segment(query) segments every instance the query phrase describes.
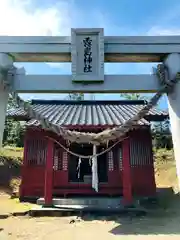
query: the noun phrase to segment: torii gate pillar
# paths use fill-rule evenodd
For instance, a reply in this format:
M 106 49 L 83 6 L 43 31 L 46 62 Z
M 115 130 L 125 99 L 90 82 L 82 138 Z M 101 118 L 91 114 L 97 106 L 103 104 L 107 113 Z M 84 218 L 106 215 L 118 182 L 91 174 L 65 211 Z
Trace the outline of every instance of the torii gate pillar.
M 3 78 L 3 76 L 0 76 L 0 149 L 2 146 L 3 136 L 5 123 L 6 111 L 8 99 L 8 91 L 4 89 Z M 9 55 L 2 53 L 0 53 L 0 70 L 5 70 L 10 68 L 13 64 L 13 60 Z
M 176 168 L 178 180 L 178 186 L 180 190 L 180 82 L 178 82 L 175 86 L 172 93 L 168 94 L 168 102 L 170 119 L 172 135 L 172 137 L 174 148 L 174 153 L 176 164 Z M 173 79 L 177 73 L 178 72 L 180 72 L 180 54 L 174 53 L 173 54 L 169 54 L 164 63 L 168 68 L 169 75 L 170 79 Z

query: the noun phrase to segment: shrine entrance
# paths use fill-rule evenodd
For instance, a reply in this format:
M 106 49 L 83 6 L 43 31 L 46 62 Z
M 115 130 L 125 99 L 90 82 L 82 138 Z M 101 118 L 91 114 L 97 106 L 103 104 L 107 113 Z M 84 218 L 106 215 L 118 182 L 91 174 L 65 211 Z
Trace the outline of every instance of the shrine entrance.
M 69 154 L 68 167 L 68 178 L 69 182 L 74 183 L 91 184 L 92 180 L 92 163 L 91 159 L 86 159 L 77 157 L 73 155 Z M 99 182 L 108 182 L 108 168 L 107 155 L 105 152 L 104 154 L 97 157 L 98 175 Z M 74 152 L 80 155 L 92 155 L 93 150 L 93 146 L 89 144 L 79 144 L 73 143 L 75 144 L 71 144 L 70 151 Z M 98 152 L 102 152 L 103 146 L 99 146 L 98 148 Z

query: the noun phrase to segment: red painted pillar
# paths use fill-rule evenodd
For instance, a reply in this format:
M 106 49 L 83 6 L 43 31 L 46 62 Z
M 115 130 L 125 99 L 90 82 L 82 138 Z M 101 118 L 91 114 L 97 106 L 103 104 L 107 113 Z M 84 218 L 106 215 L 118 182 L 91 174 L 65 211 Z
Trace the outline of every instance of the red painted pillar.
M 45 181 L 44 192 L 45 206 L 50 206 L 52 205 L 52 201 L 53 181 L 53 161 L 54 145 L 53 140 L 52 142 L 49 138 L 48 140 L 47 153 L 46 159 L 45 176 Z
M 23 158 L 23 163 L 21 167 L 21 182 L 19 190 L 19 195 L 20 199 L 23 198 L 24 194 L 24 181 L 26 177 L 26 172 L 28 172 L 28 160 L 27 156 L 28 146 L 27 142 L 28 140 L 28 132 L 26 132 L 24 138 L 24 143 Z
M 122 155 L 123 173 L 123 199 L 125 204 L 131 204 L 133 200 L 132 197 L 132 189 L 131 174 L 130 157 L 130 145 L 129 138 L 128 138 L 124 140 L 122 145 L 123 147 L 122 151 Z

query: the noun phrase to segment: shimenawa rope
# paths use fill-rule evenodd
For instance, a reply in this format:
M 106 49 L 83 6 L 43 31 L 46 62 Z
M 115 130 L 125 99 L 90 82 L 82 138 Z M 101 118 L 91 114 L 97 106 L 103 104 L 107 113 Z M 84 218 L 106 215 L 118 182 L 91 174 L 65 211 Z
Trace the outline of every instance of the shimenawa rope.
M 164 64 L 158 64 L 157 68 L 153 74 L 156 74 L 160 82 L 161 87 L 158 91 L 151 99 L 135 116 L 128 120 L 121 126 L 116 127 L 112 129 L 108 129 L 96 134 L 94 133 L 87 133 L 83 132 L 71 131 L 61 126 L 52 123 L 44 116 L 40 113 L 36 111 L 30 103 L 22 100 L 17 93 L 13 91 L 11 84 L 12 79 L 16 73 L 16 68 L 13 66 L 10 70 L 5 73 L 4 82 L 6 88 L 9 88 L 9 90 L 18 107 L 23 109 L 31 119 L 35 119 L 39 121 L 42 127 L 42 128 L 46 129 L 51 130 L 57 134 L 62 136 L 66 140 L 73 142 L 82 143 L 90 143 L 94 145 L 98 145 L 102 143 L 120 138 L 120 139 L 130 130 L 136 126 L 137 127 L 138 121 L 144 117 L 148 113 L 152 107 L 156 105 L 158 101 L 164 92 L 168 93 L 173 87 L 179 78 L 179 74 L 177 74 L 176 78 L 171 80 L 168 79 L 168 70 Z
M 50 139 L 54 142 L 56 143 L 67 152 L 72 155 L 80 158 L 89 159 L 93 157 L 97 157 L 102 155 L 109 151 L 113 148 L 119 143 L 124 140 L 128 138 L 129 137 L 125 137 L 117 141 L 112 145 L 107 148 L 103 151 L 99 153 L 98 153 L 95 155 L 84 155 L 78 154 L 74 152 L 73 152 L 67 148 L 65 147 L 59 142 L 53 138 L 48 136 L 46 136 L 46 138 Z

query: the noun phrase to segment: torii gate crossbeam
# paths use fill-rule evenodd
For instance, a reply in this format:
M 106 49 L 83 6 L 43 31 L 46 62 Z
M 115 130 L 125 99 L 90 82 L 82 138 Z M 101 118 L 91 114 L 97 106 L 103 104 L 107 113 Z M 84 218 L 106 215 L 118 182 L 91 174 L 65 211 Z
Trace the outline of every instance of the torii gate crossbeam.
M 156 92 L 159 87 L 158 81 L 156 75 L 118 75 L 112 76 L 110 75 L 104 76 L 104 62 L 164 62 L 168 69 L 170 79 L 173 79 L 177 72 L 180 72 L 180 36 L 143 36 L 121 37 L 104 37 L 103 33 L 103 29 L 72 29 L 71 37 L 21 37 L 1 36 L 0 40 L 0 130 L 0 142 L 2 142 L 8 93 L 4 88 L 4 76 L 1 71 L 5 69 L 9 69 L 13 64 L 13 62 L 72 62 L 72 76 L 25 75 L 23 71 L 18 71 L 12 80 L 11 87 L 14 91 L 21 93 L 44 92 L 48 93 L 57 92 L 61 93 L 70 92 L 104 92 L 108 93 L 115 92 Z M 168 101 L 174 147 L 178 178 L 180 183 L 180 105 L 180 83 L 177 83 L 173 93 L 168 94 Z
M 167 54 L 172 53 L 180 53 L 180 36 L 130 36 L 125 37 L 113 36 L 104 36 L 104 62 L 161 62 Z M 14 36 L 0 36 L 0 52 L 10 54 L 16 62 L 71 62 L 71 37 L 64 37 L 60 36 L 58 37 L 36 36 L 31 37 L 21 36 L 22 37 Z
M 159 89 L 160 85 L 156 75 L 145 74 L 139 75 L 104 75 L 104 82 L 100 84 L 93 84 L 73 83 L 71 75 L 25 75 L 24 73 L 20 73 L 15 76 L 13 83 L 13 88 L 15 92 L 22 93 L 74 93 L 78 92 L 91 93 L 111 93 L 138 92 L 155 93 Z

